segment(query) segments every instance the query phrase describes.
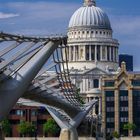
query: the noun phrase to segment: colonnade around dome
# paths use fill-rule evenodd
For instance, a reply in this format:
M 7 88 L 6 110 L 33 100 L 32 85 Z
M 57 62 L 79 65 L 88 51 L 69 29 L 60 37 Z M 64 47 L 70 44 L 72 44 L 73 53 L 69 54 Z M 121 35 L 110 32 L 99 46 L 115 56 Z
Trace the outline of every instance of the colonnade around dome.
M 97 45 L 77 45 L 73 46 L 68 46 L 68 54 L 69 62 L 84 61 L 90 61 L 94 62 L 101 61 L 105 62 L 105 61 L 109 62 L 113 62 L 118 63 L 118 47 L 114 46 Z

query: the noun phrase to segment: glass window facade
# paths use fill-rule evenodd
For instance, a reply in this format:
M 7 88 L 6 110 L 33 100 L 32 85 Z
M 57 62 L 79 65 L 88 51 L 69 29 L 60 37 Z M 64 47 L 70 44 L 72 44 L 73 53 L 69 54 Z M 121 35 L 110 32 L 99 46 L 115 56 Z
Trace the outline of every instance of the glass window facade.
M 133 93 L 133 122 L 136 126 L 136 130 L 132 133 L 134 133 L 134 136 L 140 135 L 140 90 L 134 90 Z
M 108 100 L 106 103 L 106 130 L 107 132 L 105 133 L 110 133 L 112 132 L 107 130 L 114 130 L 115 126 L 115 122 L 114 121 L 115 117 L 114 106 L 115 108 L 114 101 L 114 91 L 105 91 L 106 100 Z
M 127 136 L 128 135 L 128 131 L 124 130 L 123 128 L 124 124 L 128 123 L 128 90 L 120 90 L 119 93 L 120 99 L 119 103 L 120 105 L 119 110 L 120 114 L 119 112 L 120 116 L 120 134 L 124 136 Z

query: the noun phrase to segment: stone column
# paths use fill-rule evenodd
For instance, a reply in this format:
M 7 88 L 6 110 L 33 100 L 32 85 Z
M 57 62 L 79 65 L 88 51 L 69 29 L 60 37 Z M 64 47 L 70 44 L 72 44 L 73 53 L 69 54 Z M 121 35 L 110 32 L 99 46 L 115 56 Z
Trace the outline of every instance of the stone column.
M 77 47 L 73 46 L 73 61 L 76 61 L 76 49 L 75 48 Z
M 119 60 L 118 55 L 118 48 L 116 46 L 116 61 L 119 62 L 119 61 L 118 58 Z
M 109 52 L 110 61 L 112 61 L 111 54 L 111 45 L 109 48 L 110 52 L 109 50 L 110 54 Z
M 132 90 L 129 90 L 128 93 L 128 119 L 129 123 L 133 123 L 133 97 Z M 133 131 L 129 131 L 129 136 L 133 136 Z
M 114 116 L 115 114 L 115 132 L 116 130 L 119 134 L 120 124 L 119 117 L 120 119 L 119 114 L 119 91 L 117 90 L 115 90 L 114 97 L 115 97 L 114 100 L 115 109 L 114 114 L 115 112 Z
M 105 91 L 103 91 L 102 96 L 102 128 L 103 130 L 102 131 L 104 135 L 104 139 L 106 136 L 106 98 Z
M 92 60 L 91 57 L 91 44 L 89 47 L 89 60 L 91 61 Z
M 95 62 L 97 62 L 97 45 L 95 45 Z
M 102 62 L 103 58 L 103 56 L 102 53 L 103 55 L 102 50 L 103 46 L 100 45 L 100 59 Z
M 107 51 L 107 46 L 105 46 L 105 51 L 106 57 L 105 55 L 105 60 L 108 61 L 107 58 L 107 54 L 108 56 Z
M 71 61 L 71 46 L 69 46 L 69 61 Z

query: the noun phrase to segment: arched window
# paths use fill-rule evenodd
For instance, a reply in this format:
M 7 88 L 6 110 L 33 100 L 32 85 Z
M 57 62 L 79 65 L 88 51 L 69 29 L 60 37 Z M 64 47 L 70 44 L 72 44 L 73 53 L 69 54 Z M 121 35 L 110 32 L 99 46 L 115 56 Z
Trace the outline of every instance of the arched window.
M 98 79 L 94 79 L 93 82 L 93 87 L 95 88 L 99 88 L 99 80 Z

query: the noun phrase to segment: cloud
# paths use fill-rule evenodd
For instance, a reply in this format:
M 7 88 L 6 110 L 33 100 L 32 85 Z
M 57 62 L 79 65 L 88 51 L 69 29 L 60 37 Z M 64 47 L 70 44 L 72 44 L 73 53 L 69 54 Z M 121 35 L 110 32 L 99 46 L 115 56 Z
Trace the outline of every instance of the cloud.
M 0 12 L 0 19 L 4 19 L 11 18 L 19 16 L 19 14 L 7 13 Z
M 8 19 L 8 22 L 3 20 L 0 25 L 0 30 L 7 32 L 13 33 L 17 33 L 30 35 L 32 34 L 36 35 L 53 34 L 66 33 L 67 31 L 68 23 L 71 16 L 76 9 L 80 7 L 80 4 L 74 3 L 54 2 L 39 1 L 37 2 L 15 2 L 1 3 L 0 5 L 0 9 L 3 9 L 3 11 L 11 11 L 14 13 L 19 13 L 21 17 L 17 18 Z M 13 22 L 14 24 L 14 25 L 12 24 Z
M 136 34 L 136 32 L 140 32 L 140 23 L 139 25 L 140 21 L 140 16 L 133 15 L 135 16 L 115 16 L 111 17 L 113 28 L 115 30 L 118 32 L 119 32 L 124 35 L 129 35 Z

